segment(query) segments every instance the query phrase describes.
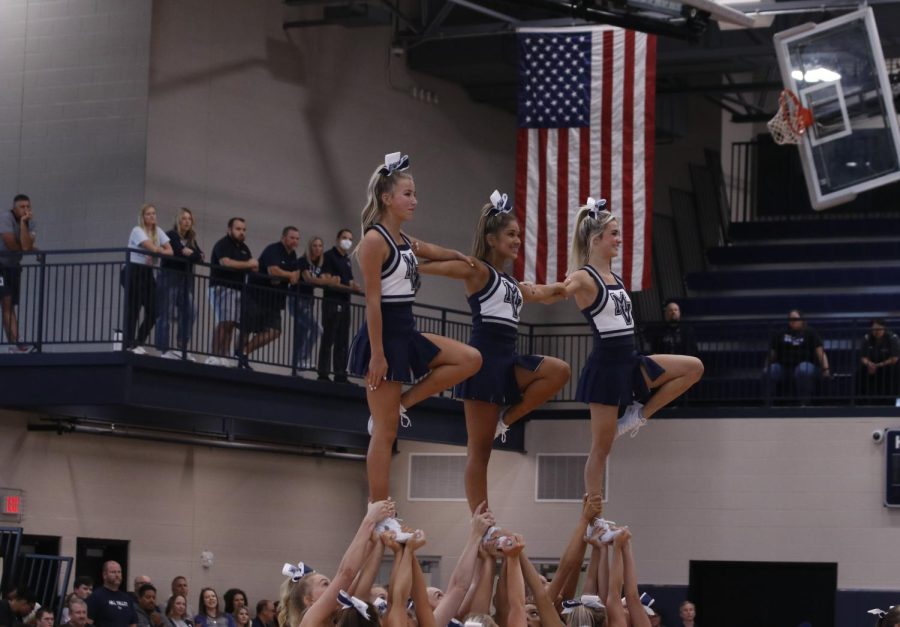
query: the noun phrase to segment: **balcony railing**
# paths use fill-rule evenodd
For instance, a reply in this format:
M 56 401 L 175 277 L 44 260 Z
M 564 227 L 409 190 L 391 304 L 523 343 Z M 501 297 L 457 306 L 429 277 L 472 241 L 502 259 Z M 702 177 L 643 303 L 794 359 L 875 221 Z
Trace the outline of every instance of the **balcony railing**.
M 861 341 L 870 326 L 869 319 L 833 319 L 808 321 L 822 338 L 830 364 L 830 376 L 814 375 L 812 397 L 802 399 L 791 375 L 781 382 L 769 381 L 763 372 L 772 336 L 786 330 L 786 320 L 742 320 L 682 322 L 693 333 L 696 353 L 706 365 L 703 380 L 680 401 L 688 405 L 755 406 L 773 404 L 894 404 L 898 393 L 897 368 L 886 369 L 876 377 L 865 376 L 860 367 Z M 18 342 L 44 353 L 118 351 L 126 350 L 133 335 L 128 329 L 128 302 L 135 297 L 129 275 L 135 266 L 126 262 L 128 252 L 124 248 L 26 253 L 22 259 L 18 313 Z M 277 315 L 281 330 L 280 337 L 250 354 L 250 366 L 287 375 L 315 371 L 319 352 L 323 297 L 317 293 L 310 303 L 308 317 L 300 320 L 295 296 L 289 295 Z M 154 348 L 155 333 L 151 333 L 147 350 L 152 356 L 173 348 L 182 357 L 202 362 L 213 353 L 213 338 L 216 324 L 209 297 L 209 265 L 197 264 L 192 274 L 173 273 L 184 279 L 179 285 L 192 299 L 195 314 L 189 322 L 189 340 L 181 350 L 178 314 L 172 307 L 159 312 L 154 327 L 164 315 L 170 319 L 169 332 L 160 345 Z M 573 377 L 554 400 L 562 402 L 573 401 L 579 372 L 594 342 L 586 324 L 524 324 L 520 324 L 519 352 L 557 356 L 572 365 Z M 419 330 L 467 342 L 471 332 L 470 312 L 419 304 L 413 310 Z M 284 292 L 270 287 L 243 283 L 233 286 L 242 293 L 242 322 L 235 333 L 236 343 L 249 336 L 247 302 L 278 310 Z M 365 308 L 361 298 L 355 295 L 350 302 L 350 337 L 364 321 Z M 650 353 L 652 341 L 662 328 L 657 324 L 641 326 L 637 340 L 639 350 Z M 298 354 L 303 344 L 296 342 L 308 324 L 313 330 L 308 354 Z M 0 351 L 18 352 L 4 332 Z M 166 270 L 152 270 L 159 286 L 168 280 L 158 280 Z M 887 328 L 900 326 L 890 319 Z

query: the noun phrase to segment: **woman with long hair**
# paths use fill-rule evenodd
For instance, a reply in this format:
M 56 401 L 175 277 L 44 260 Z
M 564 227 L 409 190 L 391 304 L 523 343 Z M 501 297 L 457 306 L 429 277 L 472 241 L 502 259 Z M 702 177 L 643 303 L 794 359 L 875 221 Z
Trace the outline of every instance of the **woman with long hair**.
M 313 313 L 313 292 L 315 287 L 339 284 L 339 277 L 323 278 L 324 242 L 320 236 L 313 236 L 308 242 L 305 254 L 299 260 L 299 267 L 301 274 L 301 280 L 295 287 L 294 320 L 293 367 L 310 368 L 314 366 L 310 360 L 312 349 L 320 332 L 320 326 Z
M 417 206 L 416 191 L 407 156 L 395 153 L 386 156 L 384 164 L 378 166 L 369 181 L 367 203 L 362 213 L 363 237 L 357 251 L 365 282 L 366 320 L 354 338 L 350 351 L 349 372 L 365 378 L 368 404 L 371 414 L 371 438 L 366 459 L 370 500 L 375 501 L 388 498 L 392 450 L 400 422 L 408 423 L 407 410 L 419 402 L 469 377 L 481 367 L 481 356 L 474 348 L 438 335 L 421 333 L 416 330 L 412 307 L 419 284 L 417 256 L 436 261 L 467 258 L 462 254 L 408 236 L 400 227 L 413 218 Z M 414 384 L 404 393 L 402 384 Z
M 205 587 L 200 591 L 199 600 L 199 613 L 195 618 L 195 624 L 199 627 L 236 627 L 233 619 L 231 615 L 224 612 L 220 608 L 218 595 L 214 589 L 210 587 Z
M 165 611 L 165 622 L 168 627 L 194 627 L 194 620 L 187 614 L 187 602 L 185 597 L 181 595 L 173 595 L 168 600 Z
M 568 381 L 570 373 L 569 365 L 557 358 L 540 355 L 519 355 L 516 350 L 520 312 L 523 303 L 534 302 L 550 303 L 561 298 L 565 288 L 562 283 L 551 285 L 521 284 L 505 272 L 505 267 L 516 259 L 522 242 L 521 231 L 507 196 L 494 191 L 490 202 L 483 207 L 475 230 L 472 255 L 481 262 L 474 265 L 458 260 L 422 264 L 421 271 L 428 274 L 437 274 L 462 280 L 473 317 L 473 328 L 469 345 L 480 352 L 483 361 L 480 371 L 455 387 L 455 396 L 463 399 L 468 437 L 465 481 L 467 500 L 473 513 L 480 502 L 487 501 L 487 469 L 494 439 L 498 436 L 505 440 L 509 426 L 554 396 Z
M 157 224 L 157 211 L 154 205 L 146 204 L 141 207 L 138 218 L 138 224 L 131 231 L 127 245 L 130 250 L 144 252 L 129 252 L 129 263 L 125 265 L 123 285 L 126 289 L 126 327 L 123 338 L 125 347 L 137 354 L 145 354 L 146 350 L 141 345 L 146 343 L 157 317 L 156 308 L 156 285 L 154 270 L 158 264 L 159 258 L 144 253 L 172 256 L 172 250 L 168 236 Z M 144 318 L 139 327 L 138 323 L 142 307 L 144 311 Z
M 606 201 L 589 198 L 586 204 L 580 207 L 574 224 L 569 274 L 565 290 L 566 297 L 574 296 L 576 304 L 590 325 L 594 339 L 593 349 L 582 370 L 576 393 L 576 399 L 589 405 L 591 417 L 591 447 L 584 473 L 586 492 L 590 495 L 601 494 L 606 460 L 616 436 L 629 432 L 634 436 L 650 417 L 697 382 L 703 374 L 703 364 L 695 357 L 676 355 L 652 355 L 645 357 L 636 353 L 632 305 L 622 280 L 612 269 L 612 261 L 618 254 L 622 239 L 620 223 L 608 208 Z M 626 407 L 624 416 L 616 422 L 620 406 Z
M 157 292 L 159 315 L 156 323 L 155 342 L 157 348 L 165 358 L 177 359 L 185 355 L 187 359 L 194 360 L 185 354 L 192 336 L 192 329 L 196 314 L 194 298 L 193 266 L 205 259 L 197 241 L 193 215 L 189 208 L 181 207 L 173 228 L 166 233 L 173 251 L 172 259 L 162 259 Z M 170 334 L 170 327 L 177 321 L 178 331 L 176 344 L 179 350 L 172 350 L 173 343 Z

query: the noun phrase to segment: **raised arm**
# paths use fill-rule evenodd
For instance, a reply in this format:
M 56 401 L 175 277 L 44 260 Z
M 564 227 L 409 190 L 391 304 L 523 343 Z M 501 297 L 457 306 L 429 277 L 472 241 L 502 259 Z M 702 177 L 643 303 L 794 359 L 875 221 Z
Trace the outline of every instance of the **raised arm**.
M 473 580 L 477 562 L 479 545 L 484 534 L 495 521 L 493 515 L 486 507 L 486 503 L 482 502 L 475 510 L 471 522 L 471 529 L 465 545 L 450 578 L 444 595 L 434 612 L 434 619 L 438 626 L 447 625 L 456 614 L 460 607 Z
M 585 499 L 578 521 L 570 536 L 568 544 L 561 558 L 557 573 L 550 584 L 548 592 L 551 599 L 556 599 L 571 575 L 579 573 L 584 556 L 585 548 L 584 534 L 587 526 L 593 518 L 602 512 L 602 501 L 600 495 L 593 495 Z
M 348 591 L 351 596 L 359 596 L 368 600 L 370 591 L 378 574 L 379 568 L 383 559 L 385 547 L 381 540 L 380 534 L 374 531 L 371 541 L 371 547 L 362 570 Z
M 385 501 L 379 501 L 369 504 L 366 515 L 341 560 L 336 573 L 319 599 L 312 604 L 304 614 L 300 624 L 301 627 L 318 627 L 326 623 L 330 616 L 339 606 L 337 596 L 339 591 L 348 587 L 360 568 L 364 559 L 367 544 L 377 522 L 394 514 L 393 502 Z
M 493 596 L 496 565 L 496 555 L 486 548 L 484 552 L 486 556 L 482 559 L 481 564 L 480 576 L 477 583 L 477 586 L 472 596 L 470 605 L 466 612 L 468 614 L 490 614 L 491 600 Z
M 628 539 L 624 542 L 622 551 L 623 559 L 623 571 L 624 593 L 632 627 L 651 627 L 650 619 L 640 600 L 640 595 L 638 590 L 636 568 L 633 553 L 632 535 L 627 532 Z
M 413 553 L 408 547 L 404 548 L 393 539 L 388 545 L 395 553 L 395 567 L 392 573 L 389 589 L 389 593 L 391 604 L 387 614 L 384 618 L 383 623 L 386 627 L 405 627 L 407 623 L 407 613 L 406 606 L 412 586 L 413 574 L 411 564 Z
M 520 566 L 526 583 L 531 590 L 541 621 L 542 627 L 562 627 L 564 624 L 559 615 L 555 606 L 554 599 L 551 599 L 546 590 L 539 574 L 524 552 L 520 555 Z
M 429 602 L 424 576 L 419 563 L 414 553 L 426 544 L 425 533 L 418 529 L 407 542 L 405 550 L 413 553 L 411 563 L 413 577 L 411 593 L 418 627 L 435 627 L 437 623 Z
M 623 548 L 630 536 L 626 526 L 621 534 L 616 537 L 610 550 L 611 558 L 609 569 L 609 584 L 604 601 L 607 611 L 608 627 L 626 627 L 627 621 L 620 598 L 623 582 Z
M 506 569 L 507 603 L 508 607 L 505 624 L 509 627 L 525 627 L 527 622 L 525 608 L 525 592 L 524 579 L 521 567 L 521 553 L 525 545 L 523 538 L 519 534 L 514 534 L 502 549 L 506 559 Z

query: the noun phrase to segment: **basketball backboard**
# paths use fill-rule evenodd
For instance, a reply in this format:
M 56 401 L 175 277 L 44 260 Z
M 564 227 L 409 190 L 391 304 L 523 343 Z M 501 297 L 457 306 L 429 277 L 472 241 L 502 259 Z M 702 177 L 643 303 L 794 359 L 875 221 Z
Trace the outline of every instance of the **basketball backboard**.
M 811 109 L 814 121 L 798 145 L 812 205 L 817 211 L 853 200 L 857 193 L 900 180 L 900 133 L 884 59 L 872 10 L 865 8 L 819 24 L 806 24 L 775 34 L 774 39 L 784 86 L 798 95 L 803 106 Z

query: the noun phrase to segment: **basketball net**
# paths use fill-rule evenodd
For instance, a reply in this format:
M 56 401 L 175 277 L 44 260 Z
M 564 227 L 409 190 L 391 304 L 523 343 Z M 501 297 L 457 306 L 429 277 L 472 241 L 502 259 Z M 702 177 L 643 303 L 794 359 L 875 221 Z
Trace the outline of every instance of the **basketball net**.
M 793 144 L 798 144 L 806 130 L 814 121 L 810 110 L 802 106 L 799 99 L 795 93 L 785 88 L 781 93 L 779 100 L 779 108 L 775 115 L 767 124 L 769 130 L 775 143 L 780 145 Z

